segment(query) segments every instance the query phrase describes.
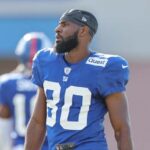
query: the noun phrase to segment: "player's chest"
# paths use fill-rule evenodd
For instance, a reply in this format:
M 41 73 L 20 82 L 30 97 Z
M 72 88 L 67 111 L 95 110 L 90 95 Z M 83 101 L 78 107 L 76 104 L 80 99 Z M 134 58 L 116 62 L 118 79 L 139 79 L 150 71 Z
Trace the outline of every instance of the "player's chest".
M 99 82 L 98 77 L 101 72 L 99 68 L 83 66 L 75 67 L 70 67 L 66 66 L 64 67 L 57 67 L 45 70 L 46 72 L 43 81 L 43 85 L 46 95 L 47 99 L 54 99 L 59 100 L 60 98 L 65 99 L 69 97 L 71 98 L 69 99 L 74 99 L 74 101 L 79 102 L 79 106 L 80 105 L 81 99 L 92 99 L 90 98 L 99 94 L 98 90 Z
M 55 67 L 47 67 L 44 71 L 43 80 L 43 84 L 46 81 L 48 81 L 56 83 L 56 82 L 60 84 L 60 85 L 64 87 L 73 86 L 85 87 L 89 88 L 96 87 L 97 83 L 97 75 L 101 72 L 98 72 L 98 69 L 92 68 L 85 66 L 78 66 L 72 67 L 60 65 L 61 66 Z

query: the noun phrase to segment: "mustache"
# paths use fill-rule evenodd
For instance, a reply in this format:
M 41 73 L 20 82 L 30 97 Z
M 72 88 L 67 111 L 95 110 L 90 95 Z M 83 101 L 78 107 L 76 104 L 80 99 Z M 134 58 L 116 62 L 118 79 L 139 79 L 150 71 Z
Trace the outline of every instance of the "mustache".
M 55 38 L 59 38 L 63 39 L 63 36 L 59 35 L 61 34 L 57 34 L 56 33 Z

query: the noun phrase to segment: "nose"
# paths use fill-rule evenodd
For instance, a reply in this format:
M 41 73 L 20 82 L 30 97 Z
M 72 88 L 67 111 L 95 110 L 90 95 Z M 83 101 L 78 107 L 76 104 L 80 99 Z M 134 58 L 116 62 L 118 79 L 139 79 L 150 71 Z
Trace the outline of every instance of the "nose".
M 61 32 L 61 28 L 59 24 L 55 29 L 55 31 L 56 33 Z

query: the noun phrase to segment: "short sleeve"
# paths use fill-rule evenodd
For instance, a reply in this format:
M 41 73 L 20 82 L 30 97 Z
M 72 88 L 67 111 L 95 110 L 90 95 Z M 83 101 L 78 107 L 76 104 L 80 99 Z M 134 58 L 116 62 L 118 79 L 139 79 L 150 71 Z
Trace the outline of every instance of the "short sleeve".
M 42 76 L 40 68 L 39 58 L 40 56 L 38 52 L 33 59 L 32 70 L 32 82 L 37 85 L 41 87 L 43 87 L 42 77 L 40 76 Z
M 105 97 L 111 94 L 124 91 L 126 90 L 126 84 L 128 83 L 129 77 L 129 67 L 128 63 L 124 58 L 120 57 L 113 57 L 112 59 L 111 57 L 107 64 L 102 73 L 98 79 L 99 87 L 99 91 L 102 96 Z
M 6 93 L 7 89 L 6 89 L 4 84 L 1 80 L 0 78 L 0 104 L 7 104 L 6 99 Z

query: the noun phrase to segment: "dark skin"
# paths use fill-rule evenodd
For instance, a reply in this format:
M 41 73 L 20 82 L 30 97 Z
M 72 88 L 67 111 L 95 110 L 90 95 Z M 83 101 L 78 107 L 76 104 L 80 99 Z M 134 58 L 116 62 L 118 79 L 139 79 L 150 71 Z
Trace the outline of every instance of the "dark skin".
M 119 93 L 115 93 L 108 96 L 105 99 L 108 110 L 109 116 L 115 133 L 115 137 L 118 145 L 118 150 L 133 150 L 132 142 L 130 132 L 130 123 L 128 110 L 127 99 L 126 95 L 123 91 Z M 65 53 L 65 60 L 71 63 L 76 63 L 89 55 L 90 51 L 89 53 L 88 47 L 91 40 L 91 37 L 89 33 L 89 28 L 86 26 L 81 27 L 71 22 L 67 21 L 61 21 L 58 26 L 57 26 L 55 31 L 56 33 L 56 44 L 60 42 L 62 39 L 62 37 L 65 38 L 73 34 L 74 32 L 78 31 L 78 37 L 79 43 L 77 47 L 73 49 L 69 53 Z M 37 99 L 37 103 L 32 117 L 28 126 L 26 137 L 25 148 L 25 150 L 39 150 L 43 140 L 45 132 L 46 116 L 46 99 L 45 94 L 43 89 L 39 87 Z M 40 112 L 38 111 L 41 110 Z
M 121 93 L 115 93 L 110 95 L 106 97 L 106 103 L 108 110 L 109 115 L 112 126 L 114 130 L 115 136 L 117 142 L 118 148 L 118 150 L 132 150 L 133 148 L 133 146 L 130 133 L 130 122 L 128 110 L 127 98 L 125 93 L 123 92 Z
M 27 129 L 25 144 L 25 150 L 40 150 L 40 149 L 45 137 L 46 125 L 46 100 L 45 96 L 44 91 L 42 88 L 38 88 L 37 96 L 36 99 L 37 103 L 36 103 L 34 111 L 32 116 L 29 122 Z M 34 134 L 34 138 L 29 138 L 27 137 L 32 137 Z M 38 129 L 38 133 L 37 131 Z M 37 142 L 38 140 L 38 144 Z
M 11 115 L 9 107 L 6 105 L 0 105 L 0 118 L 3 118 L 7 119 L 11 117 Z

